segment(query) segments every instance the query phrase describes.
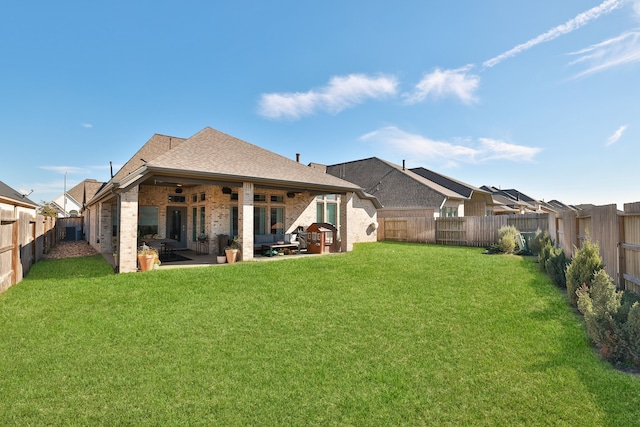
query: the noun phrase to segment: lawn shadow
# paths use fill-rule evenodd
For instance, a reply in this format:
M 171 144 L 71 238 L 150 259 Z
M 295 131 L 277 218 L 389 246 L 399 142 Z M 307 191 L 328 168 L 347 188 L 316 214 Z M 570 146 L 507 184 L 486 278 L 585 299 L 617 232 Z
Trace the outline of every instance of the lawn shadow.
M 540 372 L 560 369 L 573 371 L 580 380 L 581 384 L 594 396 L 591 402 L 606 416 L 603 418 L 614 425 L 620 425 L 614 421 L 625 418 L 618 410 L 603 403 L 610 399 L 611 390 L 607 387 L 603 387 L 601 379 L 602 371 L 611 368 L 625 373 L 628 378 L 621 376 L 618 386 L 624 388 L 628 387 L 636 390 L 640 388 L 640 381 L 636 387 L 629 384 L 628 380 L 640 380 L 639 376 L 634 372 L 626 372 L 617 368 L 600 356 L 599 352 L 588 337 L 585 324 L 581 313 L 568 301 L 566 289 L 557 286 L 540 268 L 538 264 L 530 260 L 523 259 L 522 263 L 529 263 L 528 269 L 534 269 L 548 278 L 548 284 L 536 279 L 530 281 L 531 288 L 535 290 L 538 297 L 550 301 L 543 309 L 528 313 L 529 318 L 537 322 L 543 323 L 558 320 L 564 321 L 559 334 L 555 337 L 561 344 L 558 350 L 548 354 L 541 361 L 523 367 L 531 372 Z M 575 325 L 579 324 L 582 334 Z M 550 293 L 557 292 L 557 298 Z M 609 387 L 617 387 L 610 383 Z
M 96 255 L 68 258 L 44 260 L 39 262 L 34 265 L 25 280 L 35 281 L 44 280 L 53 280 L 57 281 L 61 280 L 78 279 L 96 278 L 114 275 L 113 269 L 101 254 Z

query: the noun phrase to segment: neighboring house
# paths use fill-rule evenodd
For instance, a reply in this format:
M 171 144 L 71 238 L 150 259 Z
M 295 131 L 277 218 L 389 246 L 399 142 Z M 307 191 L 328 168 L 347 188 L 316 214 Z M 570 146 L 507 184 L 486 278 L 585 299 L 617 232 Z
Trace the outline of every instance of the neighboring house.
M 33 223 L 37 215 L 37 204 L 32 201 L 25 195 L 0 181 L 0 292 L 14 284 L 20 282 L 35 260 L 34 251 L 34 234 Z
M 493 210 L 494 202 L 490 193 L 486 191 L 452 178 L 422 167 L 409 169 L 426 179 L 457 193 L 464 198 L 464 206 L 463 215 L 458 216 L 484 216 L 493 214 Z M 448 216 L 444 214 L 448 212 L 441 212 L 441 216 Z
M 496 205 L 494 208 L 494 214 L 498 215 L 507 214 L 545 213 L 556 213 L 557 209 L 551 204 L 533 198 L 515 189 L 501 189 L 491 186 L 483 186 L 480 188 L 491 193 Z
M 327 173 L 358 185 L 379 200 L 383 207 L 378 210 L 378 216 L 382 218 L 427 216 L 432 217 L 484 216 L 493 203 L 489 193 L 458 181 L 423 168 L 406 169 L 404 165 L 400 166 L 375 157 L 332 165 L 324 167 Z
M 577 208 L 573 206 L 567 205 L 555 199 L 548 202 L 548 204 L 558 212 L 560 212 L 568 210 L 574 211 L 578 211 L 578 209 Z
M 58 211 L 58 217 L 70 217 L 79 216 L 81 212 L 84 208 L 87 201 L 91 199 L 104 184 L 94 179 L 86 179 L 66 192 L 61 194 L 51 202 L 51 206 Z
M 243 260 L 253 259 L 254 235 L 291 233 L 309 226 L 328 210 L 338 224 L 341 251 L 350 251 L 356 242 L 376 241 L 377 200 L 363 192 L 359 186 L 208 127 L 187 139 L 155 134 L 87 204 L 85 217 L 88 242 L 100 252 L 115 252 L 120 272 L 136 271 L 136 250 L 141 236 L 151 235 L 155 238 L 171 238 L 178 248 L 195 248 L 199 235 L 207 235 L 215 252 L 216 235 L 238 236 Z

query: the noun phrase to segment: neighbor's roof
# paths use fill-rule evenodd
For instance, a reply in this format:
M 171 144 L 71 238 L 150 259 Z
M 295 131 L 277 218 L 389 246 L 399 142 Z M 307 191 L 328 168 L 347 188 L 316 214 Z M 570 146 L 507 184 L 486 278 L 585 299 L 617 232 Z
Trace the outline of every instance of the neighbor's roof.
M 386 160 L 374 157 L 327 166 L 327 171 L 331 174 L 341 177 L 342 171 L 342 165 L 349 166 L 349 180 L 362 186 L 368 192 L 375 193 L 375 188 L 380 182 L 382 178 L 387 178 L 388 171 L 397 171 L 408 178 L 418 183 L 428 187 L 442 195 L 449 198 L 465 198 L 464 196 L 424 177 L 410 170 Z M 403 188 L 400 181 L 394 191 L 402 192 Z
M 67 193 L 80 207 L 85 202 L 91 199 L 105 183 L 101 182 L 94 179 L 86 179 L 67 191 Z
M 491 193 L 453 178 L 443 175 L 423 167 L 418 167 L 409 169 L 415 173 L 434 183 L 449 189 L 457 193 L 461 196 L 467 198 L 471 198 L 472 194 L 475 192 L 490 196 Z
M 27 207 L 37 207 L 37 204 L 24 195 L 10 187 L 1 181 L 0 182 L 0 199 L 7 201 L 14 202 L 11 204 L 15 204 Z

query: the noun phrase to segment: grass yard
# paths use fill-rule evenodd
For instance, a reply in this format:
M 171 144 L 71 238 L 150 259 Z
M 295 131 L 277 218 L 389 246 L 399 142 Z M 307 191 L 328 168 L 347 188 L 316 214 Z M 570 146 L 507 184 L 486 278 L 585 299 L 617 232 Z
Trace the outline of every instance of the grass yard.
M 115 275 L 100 256 L 39 262 L 24 281 L 0 295 L 0 425 L 310 425 L 471 425 L 475 426 L 530 425 L 631 426 L 640 424 L 640 378 L 614 370 L 600 360 L 589 343 L 580 318 L 573 313 L 561 291 L 555 288 L 532 260 L 511 256 L 485 256 L 481 249 L 385 243 L 357 245 L 352 253 L 265 262 Z

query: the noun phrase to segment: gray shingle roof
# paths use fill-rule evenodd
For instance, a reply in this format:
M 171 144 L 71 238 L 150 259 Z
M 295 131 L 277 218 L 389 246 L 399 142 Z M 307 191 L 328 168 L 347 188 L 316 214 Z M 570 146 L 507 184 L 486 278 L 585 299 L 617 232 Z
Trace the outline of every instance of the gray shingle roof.
M 126 162 L 124 166 L 114 175 L 114 180 L 123 180 L 125 177 L 154 159 L 177 147 L 187 139 L 164 135 L 155 134 L 134 154 L 130 160 Z
M 0 181 L 0 197 L 18 202 L 18 203 L 23 204 L 31 205 L 35 207 L 37 206 L 37 204 L 21 193 L 5 184 L 4 182 Z
M 452 178 L 446 176 L 422 167 L 410 168 L 411 171 L 437 184 L 457 193 L 461 196 L 466 198 L 470 198 L 474 192 L 488 193 L 486 191 Z
M 321 169 L 310 167 L 214 129 L 208 127 L 187 139 L 155 134 L 95 196 L 93 201 L 109 195 L 112 188 L 125 188 L 132 185 L 136 185 L 154 176 L 171 176 L 176 179 L 202 180 L 208 182 L 218 182 L 241 183 L 247 181 L 260 185 L 294 190 L 315 191 L 322 193 L 357 192 L 360 198 L 370 199 L 374 205 L 379 206 L 379 201 L 369 194 L 365 194 L 359 186 L 326 173 Z
M 146 166 L 150 169 L 158 170 L 187 171 L 214 175 L 218 177 L 231 177 L 263 182 L 267 181 L 282 184 L 287 183 L 298 186 L 320 186 L 333 187 L 352 191 L 361 190 L 359 186 L 305 165 L 298 162 L 211 128 L 207 127 L 176 147 L 147 162 Z
M 326 172 L 359 185 L 367 192 L 377 197 L 385 208 L 439 208 L 443 201 L 448 198 L 457 199 L 464 199 L 465 197 L 443 186 L 400 166 L 375 157 L 332 165 L 326 167 Z

